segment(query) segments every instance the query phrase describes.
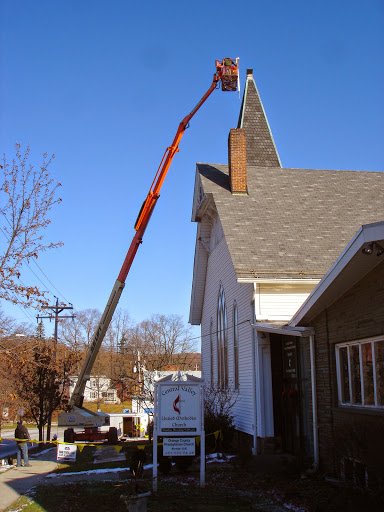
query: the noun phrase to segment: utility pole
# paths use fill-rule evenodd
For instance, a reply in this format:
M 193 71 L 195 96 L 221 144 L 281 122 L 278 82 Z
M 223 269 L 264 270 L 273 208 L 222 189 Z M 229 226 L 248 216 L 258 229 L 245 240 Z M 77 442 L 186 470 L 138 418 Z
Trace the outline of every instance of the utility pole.
M 48 316 L 37 316 L 37 322 L 44 319 L 55 320 L 54 337 L 54 345 L 55 343 L 54 352 L 54 359 L 56 359 L 56 354 L 58 338 L 58 323 L 60 319 L 74 319 L 76 315 L 65 315 L 59 316 L 60 313 L 65 310 L 73 310 L 73 305 L 67 306 L 59 305 L 59 299 L 55 296 L 56 300 L 56 304 L 53 306 L 46 306 L 45 309 L 51 310 L 55 313 Z M 49 414 L 47 425 L 47 433 L 46 440 L 49 441 L 51 433 L 51 414 Z
M 55 320 L 54 339 L 55 346 L 57 345 L 58 337 L 58 323 L 59 319 L 74 319 L 75 317 L 74 315 L 64 316 L 59 316 L 60 313 L 65 310 L 73 310 L 73 305 L 65 306 L 59 305 L 59 300 L 55 295 L 56 301 L 56 305 L 52 306 L 46 306 L 45 309 L 49 309 L 54 311 L 54 316 L 52 313 L 48 316 L 37 316 L 37 322 L 42 319 L 49 319 L 50 321 L 54 319 Z M 56 346 L 54 353 L 56 357 Z

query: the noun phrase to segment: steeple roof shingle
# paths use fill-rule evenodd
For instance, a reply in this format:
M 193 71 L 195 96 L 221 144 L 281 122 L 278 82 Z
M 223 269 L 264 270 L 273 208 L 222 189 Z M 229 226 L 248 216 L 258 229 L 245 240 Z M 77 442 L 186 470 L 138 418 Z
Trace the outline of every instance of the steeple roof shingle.
M 247 154 L 247 164 L 251 166 L 274 167 L 281 167 L 281 163 L 264 110 L 255 82 L 253 78 L 252 70 L 248 68 L 246 82 L 237 128 L 244 128 L 246 136 Z

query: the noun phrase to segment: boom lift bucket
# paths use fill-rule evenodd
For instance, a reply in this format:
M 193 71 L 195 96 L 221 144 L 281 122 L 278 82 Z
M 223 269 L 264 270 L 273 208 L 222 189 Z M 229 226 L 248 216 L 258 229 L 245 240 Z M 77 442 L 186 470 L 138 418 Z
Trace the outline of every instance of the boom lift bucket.
M 230 58 L 224 58 L 223 61 L 216 60 L 216 68 L 219 75 L 221 74 L 221 85 L 222 91 L 236 91 L 238 86 L 239 69 L 238 58 L 234 60 Z

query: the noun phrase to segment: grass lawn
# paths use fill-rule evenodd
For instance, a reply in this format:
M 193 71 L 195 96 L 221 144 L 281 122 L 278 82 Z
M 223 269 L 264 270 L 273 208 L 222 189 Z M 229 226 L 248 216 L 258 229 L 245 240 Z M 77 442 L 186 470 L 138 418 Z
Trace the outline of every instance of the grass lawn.
M 14 511 L 33 512 L 105 512 L 109 511 L 120 512 L 128 509 L 119 496 L 127 491 L 127 484 L 120 482 L 93 482 L 89 483 L 58 485 L 50 485 L 36 488 L 31 496 L 21 497 L 14 506 L 7 509 L 8 512 Z M 188 482 L 179 481 L 173 478 L 166 477 L 159 480 L 158 492 L 154 496 L 153 492 L 148 500 L 148 512 L 154 511 L 159 512 L 193 512 L 197 511 L 212 512 L 249 511 L 253 503 L 253 510 L 262 510 L 266 511 L 267 509 L 255 507 L 257 503 L 251 493 L 246 493 L 233 489 L 227 489 L 210 485 L 203 489 L 198 486 L 198 478 Z M 144 486 L 143 490 L 152 488 L 149 479 Z M 268 509 L 278 512 L 285 510 L 281 507 Z M 259 500 L 259 504 L 265 504 L 265 500 Z
M 95 456 L 97 456 L 98 451 L 96 447 L 85 445 L 81 452 L 78 448 L 75 462 L 65 462 L 59 465 L 59 468 L 54 472 L 61 473 L 86 471 L 100 469 L 124 467 L 128 468 L 131 455 L 138 452 L 136 445 L 145 445 L 145 449 L 146 459 L 145 464 L 148 464 L 152 462 L 152 445 L 146 440 L 139 440 L 137 441 L 131 441 L 128 443 L 121 443 L 121 459 L 114 462 L 109 461 L 94 463 Z M 111 457 L 117 454 L 114 448 L 105 444 L 101 444 L 103 452 L 103 457 L 108 457 L 108 452 Z
M 159 473 L 157 494 L 152 493 L 148 499 L 148 512 L 243 512 L 247 511 L 272 512 L 322 512 L 359 512 L 364 511 L 375 512 L 384 511 L 383 494 L 374 496 L 362 491 L 325 481 L 321 474 L 314 474 L 304 479 L 294 465 L 282 465 L 274 473 L 266 474 L 257 469 L 259 463 L 252 459 L 245 464 L 239 457 L 222 463 L 206 464 L 206 488 L 200 489 L 198 463 L 181 473 L 175 466 L 168 475 Z M 119 474 L 120 480 L 104 481 L 94 481 L 92 474 L 86 476 L 87 480 L 68 483 L 70 476 L 61 484 L 50 483 L 32 489 L 27 496 L 21 497 L 13 506 L 8 508 L 5 512 L 119 512 L 127 510 L 120 496 L 129 492 L 130 483 L 127 479 L 128 472 L 123 469 Z M 74 464 L 63 465 L 58 472 L 77 471 L 107 467 L 128 468 L 128 461 L 113 462 L 100 464 L 93 464 L 95 448 L 85 447 Z M 151 470 L 147 470 L 140 482 L 140 492 L 152 491 L 152 478 Z M 128 452 L 136 450 L 135 446 L 129 445 Z M 149 463 L 151 459 L 150 452 L 145 463 Z
M 99 403 L 99 407 L 102 412 L 107 413 L 122 413 L 124 409 L 128 409 L 132 410 L 132 402 L 130 401 L 125 401 L 127 402 L 122 402 L 119 404 Z M 93 402 L 85 402 L 84 407 L 88 409 L 93 411 L 97 411 L 97 403 Z

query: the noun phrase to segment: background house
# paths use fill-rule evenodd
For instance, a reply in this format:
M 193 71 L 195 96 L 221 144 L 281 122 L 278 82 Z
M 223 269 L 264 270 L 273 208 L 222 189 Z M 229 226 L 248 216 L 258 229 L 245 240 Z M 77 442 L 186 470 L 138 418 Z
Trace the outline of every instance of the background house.
M 289 335 L 300 343 L 283 340 L 281 331 L 311 292 L 361 225 L 382 220 L 384 216 L 384 174 L 375 172 L 304 169 L 284 169 L 281 164 L 251 70 L 247 70 L 247 79 L 237 129 L 231 130 L 228 140 L 228 164 L 197 164 L 191 221 L 197 222 L 197 231 L 190 313 L 190 323 L 201 326 L 203 379 L 221 386 L 232 386 L 240 391 L 234 409 L 236 429 L 248 438 L 255 453 L 277 446 L 294 453 L 301 449 L 313 455 L 314 445 L 307 403 L 302 402 L 307 395 L 291 400 L 297 391 L 292 381 L 299 378 L 301 387 L 310 386 L 308 352 L 311 329 L 294 328 Z
M 119 404 L 120 400 L 117 395 L 117 390 L 111 387 L 111 379 L 103 375 L 94 375 L 96 376 L 91 376 L 89 380 L 87 380 L 84 392 L 84 402 L 103 402 L 108 403 Z M 77 382 L 78 378 L 77 376 L 70 376 L 69 379 L 69 396 L 71 396 L 73 392 Z

